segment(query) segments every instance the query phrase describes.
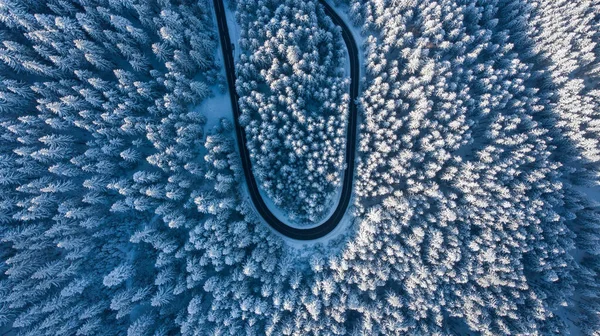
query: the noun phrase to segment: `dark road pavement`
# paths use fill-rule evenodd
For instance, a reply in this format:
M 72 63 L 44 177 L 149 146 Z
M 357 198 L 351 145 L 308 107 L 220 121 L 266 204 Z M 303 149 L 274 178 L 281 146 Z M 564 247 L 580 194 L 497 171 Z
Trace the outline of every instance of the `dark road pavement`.
M 228 30 L 223 0 L 213 0 L 216 14 L 228 85 L 234 117 L 238 146 L 241 156 L 242 165 L 249 192 L 253 203 L 257 211 L 273 229 L 290 238 L 300 240 L 313 240 L 324 236 L 331 232 L 339 223 L 343 217 L 350 202 L 352 194 L 356 147 L 357 109 L 355 102 L 358 95 L 359 75 L 358 48 L 349 28 L 330 6 L 323 0 L 318 1 L 324 6 L 325 12 L 335 24 L 341 27 L 343 39 L 347 47 L 350 61 L 351 78 L 350 91 L 350 100 L 345 159 L 347 167 L 344 174 L 340 200 L 336 208 L 329 218 L 317 226 L 305 229 L 292 227 L 279 220 L 268 208 L 261 197 L 256 181 L 252 172 L 251 160 L 247 149 L 245 129 L 239 123 L 239 118 L 241 114 L 238 103 L 238 95 L 235 88 L 235 67 L 230 38 Z

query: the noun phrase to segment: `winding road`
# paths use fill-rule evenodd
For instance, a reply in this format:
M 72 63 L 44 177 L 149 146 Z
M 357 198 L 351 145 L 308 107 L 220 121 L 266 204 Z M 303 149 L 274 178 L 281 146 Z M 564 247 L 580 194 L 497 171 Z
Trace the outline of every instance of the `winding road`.
M 312 240 L 320 238 L 331 232 L 339 223 L 344 216 L 351 199 L 352 193 L 356 144 L 357 114 L 357 107 L 355 103 L 358 93 L 359 73 L 358 48 L 349 28 L 325 0 L 319 0 L 325 11 L 335 24 L 341 27 L 343 39 L 347 47 L 350 61 L 351 79 L 350 92 L 350 113 L 348 118 L 346 152 L 345 156 L 347 169 L 345 169 L 340 200 L 336 208 L 329 218 L 320 225 L 306 229 L 289 226 L 278 219 L 268 208 L 261 197 L 252 169 L 250 157 L 247 149 L 245 129 L 238 123 L 241 113 L 238 103 L 239 96 L 236 91 L 235 84 L 236 80 L 235 67 L 223 0 L 213 0 L 217 19 L 217 24 L 219 32 L 232 108 L 234 115 L 235 126 L 239 151 L 248 188 L 253 204 L 258 212 L 271 227 L 280 233 L 290 238 L 298 240 Z

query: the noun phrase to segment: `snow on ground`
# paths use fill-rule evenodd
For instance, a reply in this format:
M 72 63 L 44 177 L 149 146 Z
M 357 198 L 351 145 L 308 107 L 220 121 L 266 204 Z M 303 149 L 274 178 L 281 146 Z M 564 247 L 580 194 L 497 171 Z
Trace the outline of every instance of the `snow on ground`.
M 276 218 L 288 225 L 295 228 L 307 229 L 321 225 L 323 223 L 332 215 L 340 201 L 343 185 L 341 185 L 336 188 L 335 193 L 335 198 L 330 200 L 326 207 L 327 210 L 324 214 L 322 219 L 316 222 L 307 224 L 292 220 L 279 208 L 260 186 L 258 188 L 260 194 L 264 202 L 267 207 L 273 214 Z
M 217 124 L 221 118 L 226 118 L 233 123 L 233 114 L 230 101 L 230 94 L 227 88 L 225 68 L 222 65 L 219 72 L 223 81 L 222 85 L 225 89 L 223 90 L 217 86 L 211 87 L 214 96 L 206 99 L 192 109 L 194 111 L 199 111 L 208 119 L 205 127 L 205 131 L 209 131 Z M 213 22 L 215 25 L 215 30 L 218 32 L 216 25 L 217 19 L 212 3 L 213 2 L 208 2 L 211 7 L 211 11 L 213 18 Z M 223 56 L 219 40 L 219 48 L 217 48 L 218 62 L 223 65 Z M 239 29 L 238 34 L 235 39 L 236 43 L 239 37 Z M 229 34 L 232 34 L 231 29 Z
M 349 231 L 352 224 L 356 218 L 353 213 L 355 196 L 353 191 L 348 208 L 344 216 L 334 230 L 323 237 L 313 240 L 307 241 L 292 239 L 282 234 L 275 230 L 269 225 L 264 220 L 261 216 L 257 216 L 262 223 L 264 225 L 276 235 L 282 238 L 288 246 L 298 251 L 297 254 L 301 256 L 313 250 L 319 246 L 326 247 L 331 243 L 333 243 L 345 233 Z M 243 190 L 244 200 L 253 206 L 246 184 L 244 182 Z M 276 217 L 280 219 L 281 212 L 273 212 Z M 298 227 L 294 225 L 287 224 L 293 227 Z M 267 203 L 267 199 L 265 199 L 265 203 Z M 275 211 L 279 211 L 276 207 Z M 275 206 L 273 203 L 271 206 Z
M 357 45 L 358 51 L 359 66 L 361 78 L 365 75 L 364 51 L 364 45 L 365 37 L 361 33 L 361 27 L 358 27 L 352 24 L 352 21 L 348 14 L 348 6 L 345 4 L 335 5 L 332 0 L 326 0 L 327 3 L 331 5 L 331 6 L 346 24 L 350 30 Z M 345 67 L 346 67 L 348 74 L 350 66 L 349 63 L 349 58 L 347 58 Z M 361 91 L 360 89 L 361 85 L 359 85 L 359 96 Z
M 222 94 L 218 88 L 213 88 L 214 96 L 205 100 L 200 104 L 193 109 L 195 111 L 199 111 L 207 118 L 207 122 L 205 128 L 206 132 L 210 131 L 213 127 L 218 124 L 220 119 L 225 118 L 233 122 L 232 117 L 233 119 L 232 113 L 229 94 L 228 92 L 223 93 Z
M 238 62 L 241 52 L 241 48 L 239 47 L 240 33 L 240 28 L 236 20 L 235 16 L 235 12 L 230 9 L 230 4 L 228 0 L 224 0 L 227 24 L 231 42 L 234 46 L 234 60 Z
M 600 203 L 600 186 L 592 186 L 590 187 L 576 187 L 575 189 L 580 192 L 583 193 L 588 196 L 590 200 L 591 200 L 597 204 Z

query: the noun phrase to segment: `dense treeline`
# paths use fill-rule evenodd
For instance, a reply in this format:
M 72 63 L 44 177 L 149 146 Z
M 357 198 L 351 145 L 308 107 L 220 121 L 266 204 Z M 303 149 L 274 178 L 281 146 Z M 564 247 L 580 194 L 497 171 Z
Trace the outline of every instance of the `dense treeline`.
M 203 146 L 205 117 L 189 108 L 211 95 L 210 85 L 218 83 L 218 66 L 214 57 L 217 44 L 209 6 L 191 1 L 7 1 L 0 1 L 0 74 L 0 234 L 1 238 L 0 324 L 24 335 L 141 335 L 153 327 L 157 335 L 169 333 L 177 323 L 168 312 L 184 311 L 200 278 L 196 264 L 182 260 L 189 229 L 195 226 L 198 216 L 195 201 L 213 183 L 218 192 L 231 188 L 238 173 L 232 145 L 218 133 L 205 137 L 211 146 Z M 199 158 L 207 149 L 214 167 L 204 166 Z
M 598 218 L 598 211 L 573 184 L 596 185 L 598 169 L 596 117 L 599 106 L 595 89 L 598 79 L 598 2 L 508 1 L 465 2 L 443 1 L 349 2 L 352 20 L 365 23 L 367 83 L 361 103 L 364 116 L 357 189 L 365 215 L 375 223 L 370 240 L 389 242 L 400 247 L 399 273 L 391 274 L 405 291 L 402 298 L 408 305 L 410 325 L 404 331 L 450 326 L 454 333 L 466 328 L 485 334 L 566 334 L 572 322 L 585 334 L 596 334 L 600 328 L 598 321 L 598 268 L 592 260 L 599 254 L 592 244 L 599 239 L 593 218 Z M 389 326 L 362 324 L 363 331 L 384 330 Z M 365 244 L 374 258 L 382 254 Z
M 335 189 L 340 186 L 344 167 L 345 132 L 349 100 L 348 89 L 349 81 L 344 76 L 345 48 L 338 29 L 324 13 L 316 1 L 267 1 L 245 0 L 237 2 L 236 16 L 241 28 L 240 46 L 243 52 L 237 67 L 237 90 L 241 97 L 240 104 L 243 115 L 242 122 L 246 129 L 248 147 L 253 164 L 253 172 L 260 186 L 273 201 L 290 215 L 292 220 L 301 223 L 318 221 L 331 206 Z
M 571 172 L 567 177 L 576 185 L 597 186 L 600 160 L 600 145 L 598 141 L 600 137 L 599 119 L 600 115 L 600 44 L 600 2 L 593 0 L 574 3 L 567 1 L 532 1 L 528 4 L 531 9 L 531 18 L 528 34 L 535 42 L 536 48 L 539 52 L 540 62 L 549 68 L 549 80 L 545 83 L 555 91 L 552 107 L 558 119 L 557 125 L 568 139 L 572 151 L 578 154 L 574 162 L 566 163 Z M 600 290 L 600 265 L 597 261 L 600 254 L 598 247 L 600 242 L 599 228 L 600 210 L 595 200 L 589 200 L 590 196 L 569 188 L 567 195 L 569 201 L 565 202 L 570 208 L 573 214 L 569 226 L 576 235 L 575 239 L 577 267 L 574 273 L 576 282 L 574 299 L 569 308 L 571 320 L 584 335 L 592 335 L 600 332 L 600 301 L 598 297 Z
M 558 124 L 582 158 L 577 163 L 592 171 L 585 176 L 595 175 L 600 159 L 600 146 L 598 142 L 600 131 L 598 117 L 600 113 L 600 93 L 599 89 L 600 65 L 598 61 L 600 54 L 598 43 L 600 35 L 600 13 L 598 13 L 598 1 L 580 1 L 576 3 L 565 1 L 530 1 L 527 6 L 531 11 L 531 20 L 528 33 L 535 42 L 535 48 L 539 53 L 540 63 L 536 66 L 549 68 L 547 80 L 544 84 L 554 89 L 553 110 L 559 119 Z

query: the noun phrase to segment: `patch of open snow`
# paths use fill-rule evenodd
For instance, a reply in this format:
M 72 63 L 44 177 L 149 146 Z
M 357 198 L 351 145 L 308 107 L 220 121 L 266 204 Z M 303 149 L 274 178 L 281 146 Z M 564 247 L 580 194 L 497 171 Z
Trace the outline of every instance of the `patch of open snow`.
M 221 66 L 219 72 L 223 81 L 221 84 L 225 87 L 224 93 L 218 85 L 213 85 L 211 88 L 213 96 L 204 100 L 198 105 L 192 108 L 193 111 L 197 111 L 203 114 L 207 119 L 205 130 L 210 131 L 214 126 L 218 124 L 220 119 L 225 118 L 233 123 L 233 114 L 230 101 L 230 94 L 227 88 L 225 67 Z M 216 23 L 217 21 L 215 12 L 212 3 L 213 2 L 208 2 L 211 7 L 211 11 L 216 31 Z M 216 49 L 220 64 L 223 64 L 223 58 L 222 50 L 220 47 Z M 239 37 L 239 29 L 235 38 L 236 44 Z M 233 32 L 230 28 L 230 34 Z M 220 44 L 220 39 L 218 43 Z
M 210 131 L 214 126 L 218 125 L 220 120 L 223 118 L 225 118 L 233 122 L 232 117 L 232 112 L 230 103 L 229 92 L 221 93 L 218 88 L 213 88 L 213 92 L 214 96 L 205 100 L 200 104 L 193 109 L 203 114 L 207 119 L 205 127 L 205 131 Z
M 590 200 L 596 205 L 600 205 L 600 186 L 580 187 L 579 186 L 574 189 L 588 196 L 589 200 Z

